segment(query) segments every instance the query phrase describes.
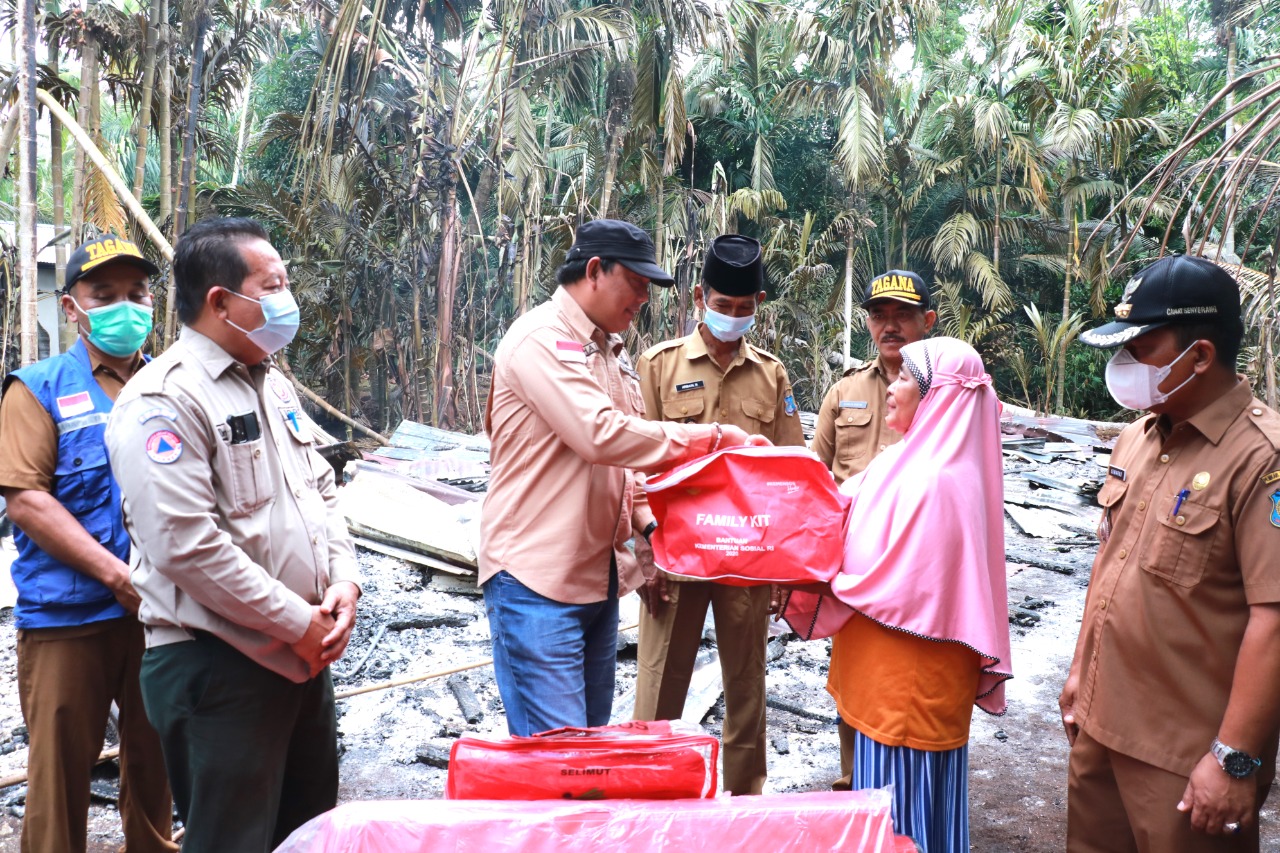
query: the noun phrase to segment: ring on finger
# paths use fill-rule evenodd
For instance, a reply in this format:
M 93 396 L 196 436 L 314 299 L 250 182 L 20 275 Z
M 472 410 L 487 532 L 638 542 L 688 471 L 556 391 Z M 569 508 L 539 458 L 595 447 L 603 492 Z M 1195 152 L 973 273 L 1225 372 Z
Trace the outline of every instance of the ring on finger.
M 1241 830 L 1241 825 L 1237 822 L 1229 822 L 1224 825 L 1224 829 L 1231 834 L 1238 834 Z

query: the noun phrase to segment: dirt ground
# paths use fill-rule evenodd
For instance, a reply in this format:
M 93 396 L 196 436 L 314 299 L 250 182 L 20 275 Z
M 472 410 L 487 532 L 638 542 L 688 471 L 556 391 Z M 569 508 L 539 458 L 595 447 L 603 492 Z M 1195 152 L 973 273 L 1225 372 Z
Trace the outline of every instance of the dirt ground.
M 1055 705 L 1081 618 L 1091 548 L 1045 545 L 1055 562 L 1074 574 L 1009 563 L 1010 605 L 1029 599 L 1027 626 L 1012 626 L 1015 679 L 1008 684 L 1009 713 L 999 719 L 975 710 L 971 742 L 971 808 L 972 850 L 993 853 L 1047 853 L 1064 849 L 1067 748 Z M 504 722 L 491 670 L 483 666 L 448 678 L 351 697 L 338 703 L 343 750 L 340 800 L 443 797 L 448 746 L 459 734 L 503 734 Z M 338 690 L 488 659 L 488 631 L 477 593 L 469 583 L 362 550 L 366 581 L 359 624 L 346 658 L 338 669 Z M 827 643 L 802 643 L 790 634 L 773 637 L 769 678 L 770 792 L 823 791 L 838 774 L 838 749 L 832 704 L 824 689 Z M 16 684 L 12 610 L 0 613 L 0 777 L 22 769 L 25 762 Z M 90 818 L 90 852 L 116 851 L 122 842 L 110 766 L 106 766 Z M 24 787 L 0 788 L 0 853 L 17 853 Z M 635 675 L 634 630 L 620 644 L 616 713 L 625 716 Z M 1263 813 L 1264 850 L 1280 850 L 1274 796 Z M 700 722 L 718 736 L 724 705 L 719 700 Z M 639 601 L 633 596 L 623 604 L 623 625 L 635 621 Z

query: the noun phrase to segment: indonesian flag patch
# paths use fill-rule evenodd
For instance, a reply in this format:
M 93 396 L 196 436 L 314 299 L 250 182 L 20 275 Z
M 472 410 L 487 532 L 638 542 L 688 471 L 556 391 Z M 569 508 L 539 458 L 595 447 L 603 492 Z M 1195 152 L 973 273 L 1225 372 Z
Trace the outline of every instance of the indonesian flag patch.
M 561 340 L 556 342 L 556 354 L 558 359 L 563 362 L 572 363 L 585 364 L 586 358 L 584 345 L 578 342 Z
M 75 394 L 56 398 L 56 404 L 60 418 L 68 418 L 94 411 L 95 407 L 88 391 L 83 391 Z

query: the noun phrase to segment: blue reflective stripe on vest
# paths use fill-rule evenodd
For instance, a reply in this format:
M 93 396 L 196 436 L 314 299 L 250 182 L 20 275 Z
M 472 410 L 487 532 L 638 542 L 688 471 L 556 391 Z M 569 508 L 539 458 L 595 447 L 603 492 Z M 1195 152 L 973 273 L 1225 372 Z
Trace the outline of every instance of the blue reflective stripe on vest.
M 79 339 L 69 351 L 21 369 L 10 376 L 22 382 L 49 413 L 58 430 L 58 458 L 50 492 L 100 544 L 123 561 L 129 561 L 130 541 L 122 519 L 120 490 L 111 473 L 104 442 L 105 426 L 113 403 L 95 380 L 84 343 Z M 20 529 L 15 527 L 15 544 L 19 553 L 10 570 L 19 595 L 14 616 L 19 629 L 78 625 L 127 615 L 106 586 L 46 554 Z M 85 410 L 85 393 L 92 408 Z

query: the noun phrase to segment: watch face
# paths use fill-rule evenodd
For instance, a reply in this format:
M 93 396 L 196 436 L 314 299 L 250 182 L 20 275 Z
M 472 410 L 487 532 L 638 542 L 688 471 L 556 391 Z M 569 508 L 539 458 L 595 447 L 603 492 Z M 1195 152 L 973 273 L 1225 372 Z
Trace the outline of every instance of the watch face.
M 1223 768 L 1231 777 L 1242 778 L 1249 776 L 1256 768 L 1254 761 L 1244 752 L 1234 751 L 1227 754 L 1223 760 Z

